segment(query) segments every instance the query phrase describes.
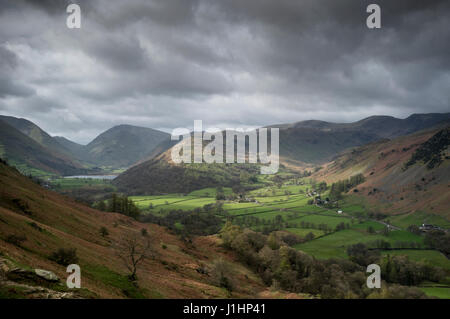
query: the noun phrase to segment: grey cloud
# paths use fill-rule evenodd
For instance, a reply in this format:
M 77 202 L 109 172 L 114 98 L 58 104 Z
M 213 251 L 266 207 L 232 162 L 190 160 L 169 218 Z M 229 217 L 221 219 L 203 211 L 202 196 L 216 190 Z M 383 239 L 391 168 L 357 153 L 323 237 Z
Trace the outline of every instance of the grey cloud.
M 34 94 L 34 90 L 26 86 L 16 82 L 8 80 L 9 79 L 0 78 L 0 98 L 4 98 L 9 96 L 26 97 L 31 95 Z
M 382 7 L 382 30 L 368 30 L 365 24 L 368 0 L 307 0 L 301 1 L 243 0 L 210 1 L 206 0 L 124 1 L 74 1 L 82 7 L 82 30 L 70 30 L 65 27 L 65 8 L 67 1 L 21 1 L 5 1 L 0 13 L 0 109 L 39 121 L 49 131 L 85 142 L 104 129 L 116 124 L 127 123 L 165 129 L 191 125 L 193 119 L 204 119 L 208 125 L 265 125 L 313 118 L 338 121 L 350 121 L 374 114 L 406 116 L 414 112 L 444 112 L 449 110 L 450 64 L 450 44 L 446 39 L 450 38 L 450 2 L 442 0 L 420 0 L 375 1 Z
M 4 98 L 10 96 L 26 97 L 34 94 L 34 90 L 25 84 L 23 84 L 13 78 L 12 74 L 13 75 L 18 63 L 18 60 L 15 54 L 3 46 L 0 45 L 0 98 Z

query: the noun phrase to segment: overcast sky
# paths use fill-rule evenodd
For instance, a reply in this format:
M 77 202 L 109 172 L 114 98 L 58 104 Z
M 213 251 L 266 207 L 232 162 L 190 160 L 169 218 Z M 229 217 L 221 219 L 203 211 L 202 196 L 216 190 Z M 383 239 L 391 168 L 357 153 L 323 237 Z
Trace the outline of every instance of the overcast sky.
M 174 127 L 191 127 L 195 119 L 203 119 L 204 125 L 217 127 L 257 126 L 314 119 L 342 122 L 355 121 L 371 115 L 389 115 L 405 117 L 413 113 L 450 112 L 450 1 L 417 0 L 391 1 L 335 0 L 140 0 L 114 1 L 110 0 L 70 1 L 79 4 L 82 12 L 81 29 L 67 29 L 65 8 L 69 2 L 63 0 L 43 1 L 0 0 L 0 113 L 30 119 L 52 135 L 61 135 L 81 143 L 87 143 L 99 133 L 115 125 L 125 123 L 170 131 Z M 368 3 L 378 3 L 382 10 L 382 28 L 370 30 L 366 25 Z

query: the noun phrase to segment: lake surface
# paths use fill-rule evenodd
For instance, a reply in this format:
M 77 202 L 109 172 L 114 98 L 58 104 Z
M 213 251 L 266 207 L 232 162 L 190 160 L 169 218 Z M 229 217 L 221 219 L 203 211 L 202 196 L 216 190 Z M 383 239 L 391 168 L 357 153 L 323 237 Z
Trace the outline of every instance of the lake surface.
M 64 176 L 64 178 L 70 178 L 87 179 L 103 179 L 112 180 L 118 176 L 116 175 L 78 175 L 76 176 Z

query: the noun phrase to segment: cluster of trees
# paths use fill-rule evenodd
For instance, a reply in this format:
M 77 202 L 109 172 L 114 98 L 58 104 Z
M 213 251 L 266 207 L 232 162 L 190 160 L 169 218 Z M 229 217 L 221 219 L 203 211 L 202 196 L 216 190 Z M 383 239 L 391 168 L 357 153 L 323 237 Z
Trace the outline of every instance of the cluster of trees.
M 342 193 L 346 193 L 347 192 L 352 188 L 364 182 L 366 180 L 365 179 L 364 175 L 360 173 L 360 174 L 355 175 L 350 177 L 349 179 L 341 180 L 332 184 L 331 187 L 330 191 L 330 195 L 329 195 L 332 200 L 338 200 L 342 198 Z
M 279 230 L 288 227 L 282 215 L 278 214 L 273 219 L 269 219 L 259 218 L 256 216 L 250 215 L 246 215 L 232 218 L 234 224 L 244 227 L 265 226 L 265 234 L 269 228 L 272 231 Z
M 206 212 L 210 212 L 213 213 L 213 212 L 226 214 L 226 213 L 223 208 L 223 204 L 225 204 L 221 201 L 216 201 L 215 203 L 207 204 L 203 206 L 202 210 Z
M 226 198 L 225 194 L 222 187 L 218 187 L 216 190 L 216 200 L 225 200 Z
M 174 210 L 168 212 L 163 216 L 158 216 L 151 214 L 144 215 L 141 219 L 142 221 L 157 224 L 163 226 L 184 237 L 189 237 L 193 235 L 199 235 L 197 236 L 216 234 L 220 229 L 223 223 L 221 218 L 215 214 L 210 214 L 212 212 L 206 211 L 202 208 L 198 208 L 192 211 Z
M 335 231 L 338 231 L 348 229 L 350 228 L 350 225 L 347 223 L 342 222 L 340 223 L 337 225 L 336 224 Z
M 133 203 L 133 201 L 126 196 L 121 196 L 113 193 L 110 199 L 106 201 L 100 201 L 94 204 L 94 208 L 103 211 L 120 213 L 133 218 L 137 219 L 140 215 L 140 211 L 138 207 Z
M 259 182 L 256 174 L 250 174 L 249 172 L 245 171 L 244 171 L 240 173 L 240 182 L 245 184 L 250 183 L 250 184 Z
M 449 258 L 450 256 L 450 233 L 439 230 L 434 230 L 427 232 L 425 236 L 424 242 L 428 247 L 439 250 Z
M 425 264 L 411 261 L 405 256 L 389 256 L 389 255 L 382 259 L 380 266 L 382 278 L 388 282 L 411 286 L 417 285 L 424 281 L 439 282 L 445 278 L 445 273 L 442 269 Z
M 362 266 L 366 266 L 370 264 L 376 263 L 379 260 L 380 256 L 380 252 L 376 250 L 369 250 L 367 246 L 365 244 L 361 243 L 356 243 L 358 244 L 350 245 L 347 249 L 347 255 L 349 256 L 350 260 Z
M 428 169 L 431 169 L 441 164 L 443 161 L 444 152 L 450 144 L 450 128 L 448 127 L 442 130 L 441 130 L 420 146 L 412 155 L 409 161 L 405 163 L 404 169 L 405 170 L 416 163 L 421 161 L 426 164 Z
M 292 228 L 315 229 L 320 230 L 327 234 L 332 232 L 351 228 L 350 225 L 343 222 L 337 225 L 334 229 L 328 225 L 324 223 L 317 224 L 310 222 L 302 220 L 300 223 L 296 222 L 290 222 L 289 219 L 294 219 L 299 215 L 294 213 L 287 215 L 288 219 L 286 222 L 285 218 L 281 215 L 277 215 L 272 219 L 257 218 L 259 217 L 252 215 L 246 215 L 238 217 L 234 217 L 232 220 L 235 225 L 246 228 L 250 228 L 255 227 L 254 229 L 267 235 L 272 232 L 281 230 L 287 228 Z
M 350 260 L 343 260 L 331 259 L 323 261 L 317 260 L 302 252 L 288 246 L 277 236 L 266 236 L 248 229 L 243 229 L 228 222 L 220 232 L 224 247 L 235 251 L 241 260 L 258 273 L 267 285 L 271 285 L 279 289 L 295 292 L 319 295 L 323 298 L 369 298 L 378 292 L 367 288 L 366 283 L 367 277 L 364 266 Z M 383 291 L 383 297 L 392 297 L 396 295 L 401 295 L 405 298 L 412 297 L 424 297 L 424 294 L 408 287 L 395 286 L 395 291 Z
M 314 223 L 302 221 L 300 222 L 300 226 L 301 228 L 312 229 L 317 229 L 325 232 L 326 233 L 330 233 L 334 230 L 331 227 L 326 224 L 322 223 L 317 225 Z
M 233 269 L 232 264 L 228 262 L 223 259 L 214 260 L 209 270 L 205 271 L 209 276 L 211 283 L 216 286 L 223 288 L 227 291 L 231 298 L 231 294 L 235 287 L 239 285 L 239 282 L 235 279 L 235 275 Z
M 144 193 L 153 195 L 171 193 L 180 193 L 187 194 L 195 190 L 210 187 L 215 187 L 219 185 L 226 187 L 230 187 L 241 184 L 241 173 L 246 172 L 242 176 L 245 180 L 248 175 L 248 180 L 250 184 L 259 173 L 260 169 L 257 164 L 221 163 L 210 164 L 200 163 L 184 163 L 175 166 L 163 161 L 152 161 L 146 171 L 148 174 L 147 178 L 132 178 L 125 180 L 121 180 L 119 186 L 130 195 L 136 194 L 137 195 Z M 143 173 L 135 171 L 136 175 Z M 148 183 L 149 177 L 152 182 Z M 251 186 L 249 183 L 244 186 Z
M 78 260 L 76 249 L 74 248 L 66 248 L 68 249 L 63 248 L 59 248 L 58 250 L 53 252 L 49 257 L 50 260 L 54 261 L 59 264 L 65 266 L 78 263 L 79 258 Z
M 418 249 L 422 248 L 422 247 L 421 243 L 417 242 L 405 241 L 396 241 L 392 244 L 389 242 L 382 239 L 378 239 L 374 241 L 367 242 L 367 246 L 371 249 L 389 250 L 390 249 Z
M 450 257 L 450 233 L 444 231 L 442 230 L 437 229 L 426 232 L 425 235 L 424 243 L 427 247 L 438 250 L 448 257 Z M 408 231 L 413 233 L 417 235 L 422 235 L 423 233 L 417 225 L 410 225 L 407 229 Z M 418 248 L 422 246 L 418 243 L 415 247 L 410 248 Z M 403 243 L 404 246 L 407 243 Z
M 216 200 L 220 201 L 225 200 L 235 200 L 239 198 L 245 197 L 248 191 L 249 191 L 253 188 L 249 187 L 246 187 L 240 184 L 236 184 L 231 187 L 232 191 L 233 192 L 229 194 L 225 194 L 222 187 L 220 187 L 220 186 L 216 188 Z
M 379 250 L 371 250 L 365 244 L 359 243 L 346 248 L 351 261 L 363 266 L 375 263 L 380 265 L 382 279 L 390 283 L 395 283 L 408 286 L 412 286 L 417 285 L 424 281 L 439 282 L 445 278 L 445 273 L 441 268 L 435 267 L 422 263 L 416 262 L 409 260 L 407 256 L 387 256 L 381 259 Z
M 317 187 L 316 191 L 318 191 L 320 193 L 322 193 L 326 191 L 327 189 L 327 183 L 324 181 L 321 182 L 315 186 Z
M 248 228 L 254 227 L 257 231 L 267 235 L 275 231 L 278 231 L 287 228 L 294 228 L 315 229 L 323 231 L 326 233 L 330 233 L 334 230 L 326 224 L 322 223 L 317 225 L 313 223 L 305 221 L 301 221 L 300 223 L 287 221 L 285 219 L 282 215 L 279 214 L 274 217 L 276 218 L 269 219 L 259 218 L 253 215 L 246 215 L 232 218 L 232 223 L 241 227 Z M 344 229 L 349 228 L 348 224 L 346 225 L 342 223 L 342 226 L 341 224 L 337 226 L 336 230 Z M 298 214 L 291 214 L 293 215 L 288 215 L 288 219 L 293 219 Z M 312 237 L 314 235 L 311 233 Z
M 304 170 L 303 172 L 298 175 L 301 177 L 308 177 L 312 175 L 312 172 L 310 171 Z
M 388 215 L 378 212 L 374 212 L 370 211 L 372 212 L 368 212 L 367 215 L 369 218 L 379 220 L 385 219 L 387 216 Z
M 289 246 L 294 246 L 294 245 L 306 242 L 306 241 L 314 239 L 314 234 L 311 232 L 309 233 L 303 238 L 299 236 L 286 231 L 282 231 L 277 233 L 274 232 L 270 233 L 269 238 L 269 242 L 270 240 L 270 236 L 275 235 L 273 234 L 278 234 L 277 239 L 280 240 L 285 243 Z
M 347 253 L 351 260 L 363 266 L 374 263 L 380 264 L 382 279 L 389 283 L 395 283 L 408 286 L 414 286 L 426 281 L 439 282 L 445 278 L 445 271 L 438 267 L 434 267 L 426 264 L 409 260 L 407 256 L 392 256 L 388 255 L 382 259 L 380 256 L 380 252 L 377 250 L 370 250 L 365 244 L 360 243 L 347 247 Z

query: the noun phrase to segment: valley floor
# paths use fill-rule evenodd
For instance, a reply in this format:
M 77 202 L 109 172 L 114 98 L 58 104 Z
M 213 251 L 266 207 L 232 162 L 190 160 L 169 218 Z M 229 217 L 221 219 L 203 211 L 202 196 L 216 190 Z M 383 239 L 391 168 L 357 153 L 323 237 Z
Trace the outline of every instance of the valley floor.
M 348 246 L 362 242 L 372 249 L 379 250 L 382 256 L 407 256 L 411 260 L 442 268 L 450 274 L 450 260 L 439 251 L 428 248 L 424 241 L 424 236 L 407 231 L 409 225 L 421 226 L 425 222 L 445 229 L 450 227 L 450 222 L 440 216 L 427 214 L 420 212 L 390 216 L 385 216 L 380 220 L 368 215 L 374 209 L 357 196 L 347 195 L 332 208 L 310 203 L 315 196 L 312 192 L 315 186 L 311 184 L 309 179 L 305 178 L 300 181 L 296 179 L 288 179 L 281 185 L 268 185 L 251 191 L 242 198 L 223 200 L 219 211 L 212 211 L 224 220 L 231 219 L 234 224 L 268 234 L 273 231 L 288 232 L 306 240 L 293 247 L 319 259 L 340 258 L 348 259 L 347 250 Z M 190 211 L 200 207 L 214 206 L 216 202 L 216 188 L 206 188 L 186 195 L 174 194 L 155 196 L 132 196 L 132 200 L 144 213 L 164 217 L 172 211 Z M 449 298 L 450 289 L 447 284 L 439 286 L 425 286 L 421 288 L 427 295 Z M 225 188 L 222 192 L 227 195 L 232 193 L 231 189 Z M 381 241 L 389 248 L 377 247 Z M 320 194 L 324 198 L 328 196 L 329 190 Z

